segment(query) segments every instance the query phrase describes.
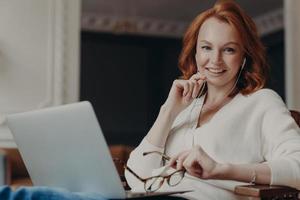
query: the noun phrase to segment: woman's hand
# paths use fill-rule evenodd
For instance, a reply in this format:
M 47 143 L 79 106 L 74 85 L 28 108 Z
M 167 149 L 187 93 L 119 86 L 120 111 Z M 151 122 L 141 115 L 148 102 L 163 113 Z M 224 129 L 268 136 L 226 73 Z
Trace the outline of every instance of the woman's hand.
M 188 80 L 178 80 L 180 79 L 174 80 L 174 81 L 170 91 L 167 99 L 164 105 L 166 107 L 169 109 L 176 115 L 188 106 L 192 101 L 194 99 L 198 96 L 201 88 L 206 79 L 205 76 L 200 74 L 201 73 L 196 73 Z
M 213 179 L 217 178 L 218 173 L 220 166 L 220 164 L 216 162 L 199 146 L 195 146 L 195 147 L 188 151 L 185 151 L 172 158 L 169 165 L 174 168 L 178 170 L 184 168 L 190 175 L 203 179 Z

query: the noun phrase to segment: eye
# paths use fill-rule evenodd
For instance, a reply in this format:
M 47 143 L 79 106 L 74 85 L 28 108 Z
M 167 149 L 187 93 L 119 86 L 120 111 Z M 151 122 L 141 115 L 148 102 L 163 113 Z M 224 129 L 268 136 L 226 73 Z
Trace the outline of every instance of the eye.
M 224 52 L 230 54 L 232 54 L 236 52 L 236 50 L 234 48 L 228 47 L 224 49 Z
M 207 51 L 211 50 L 211 47 L 206 45 L 202 46 L 201 45 L 201 49 L 205 51 Z

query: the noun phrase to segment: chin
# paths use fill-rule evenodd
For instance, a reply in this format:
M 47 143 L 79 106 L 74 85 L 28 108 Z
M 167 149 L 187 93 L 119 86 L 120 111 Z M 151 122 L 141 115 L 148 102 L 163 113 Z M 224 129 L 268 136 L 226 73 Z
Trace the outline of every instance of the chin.
M 207 79 L 207 84 L 208 84 L 215 87 L 221 87 L 225 85 L 226 83 L 214 80 L 211 80 Z
M 207 80 L 206 78 L 208 84 L 215 87 L 224 87 L 229 84 L 232 82 L 227 80 L 229 79 L 223 78 L 225 79 L 221 78 L 223 79 L 217 78 L 208 78 L 207 76 Z

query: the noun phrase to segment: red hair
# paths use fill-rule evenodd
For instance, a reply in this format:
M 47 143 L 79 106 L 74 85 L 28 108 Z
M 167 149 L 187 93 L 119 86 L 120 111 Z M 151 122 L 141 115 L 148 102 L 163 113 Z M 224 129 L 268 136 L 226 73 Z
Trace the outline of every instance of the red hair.
M 203 23 L 209 18 L 213 17 L 228 24 L 236 29 L 240 36 L 245 55 L 247 61 L 239 79 L 235 92 L 240 92 L 243 94 L 249 94 L 262 88 L 265 86 L 269 68 L 266 59 L 265 48 L 259 38 L 256 26 L 252 19 L 242 10 L 238 4 L 233 1 L 220 1 L 215 4 L 213 8 L 207 10 L 198 15 L 192 22 L 185 34 L 183 40 L 183 47 L 179 59 L 179 68 L 181 71 L 184 79 L 189 79 L 193 74 L 197 72 L 197 66 L 195 58 L 197 41 L 199 31 Z

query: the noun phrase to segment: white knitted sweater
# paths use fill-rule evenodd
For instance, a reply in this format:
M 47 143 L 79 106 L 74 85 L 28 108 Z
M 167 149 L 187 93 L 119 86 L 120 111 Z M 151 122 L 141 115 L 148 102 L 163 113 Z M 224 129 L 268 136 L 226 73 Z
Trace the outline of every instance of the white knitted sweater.
M 300 133 L 299 128 L 293 119 L 281 98 L 273 91 L 269 89 L 262 89 L 252 94 L 245 96 L 241 94 L 236 95 L 230 102 L 223 107 L 212 117 L 210 121 L 198 128 L 196 128 L 197 121 L 204 97 L 197 99 L 187 108 L 178 115 L 172 126 L 171 131 L 164 149 L 151 145 L 145 138 L 131 154 L 127 164 L 138 174 L 142 177 L 148 177 L 152 175 L 153 170 L 162 166 L 161 157 L 157 155 L 142 156 L 142 152 L 157 150 L 165 153 L 171 157 L 182 151 L 192 148 L 193 144 L 199 145 L 216 161 L 222 163 L 230 163 L 234 164 L 267 162 L 271 170 L 271 185 L 284 185 L 294 187 L 300 189 Z M 193 189 L 194 191 L 185 195 L 190 199 L 245 199 L 233 194 L 234 186 L 242 183 L 234 181 L 210 180 L 203 180 L 187 176 L 179 185 L 170 189 Z M 142 183 L 126 171 L 125 175 L 130 186 L 135 189 L 143 187 Z M 162 189 L 168 188 L 166 183 Z

